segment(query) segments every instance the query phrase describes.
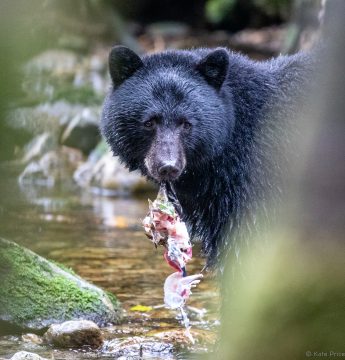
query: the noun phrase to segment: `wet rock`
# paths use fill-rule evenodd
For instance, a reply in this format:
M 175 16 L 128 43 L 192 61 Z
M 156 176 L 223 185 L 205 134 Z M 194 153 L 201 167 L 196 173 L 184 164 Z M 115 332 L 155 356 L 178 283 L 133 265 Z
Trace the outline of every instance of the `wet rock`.
M 153 37 L 161 37 L 165 39 L 168 38 L 183 37 L 187 36 L 190 30 L 189 26 L 187 24 L 179 22 L 170 21 L 167 21 L 163 22 L 158 22 L 150 24 L 146 29 L 146 32 Z
M 158 329 L 149 332 L 145 335 L 154 337 L 162 341 L 169 342 L 176 344 L 185 345 L 190 345 L 191 343 L 190 338 L 186 334 L 184 327 L 179 329 L 163 330 Z M 216 341 L 216 335 L 214 332 L 202 329 L 192 328 L 190 332 L 196 343 L 200 343 L 206 345 L 213 345 Z
M 25 156 L 24 161 L 26 162 L 37 156 L 55 148 L 58 143 L 81 150 L 87 155 L 97 145 L 100 140 L 99 126 L 100 112 L 100 106 L 88 106 L 72 104 L 65 101 L 59 101 L 52 104 L 44 104 L 31 108 L 19 108 L 9 113 L 6 119 L 6 123 L 9 128 L 19 131 L 26 131 L 33 137 L 32 141 L 28 143 L 24 150 L 25 153 L 30 152 Z
M 46 358 L 44 358 L 34 353 L 23 351 L 19 351 L 21 352 L 18 352 L 11 357 L 10 360 L 49 360 Z
M 49 73 L 53 75 L 73 74 L 77 65 L 79 61 L 78 56 L 75 52 L 59 49 L 53 49 L 51 50 L 47 50 L 29 60 L 25 66 L 25 72 L 34 74 L 45 73 Z
M 79 150 L 65 147 L 61 147 L 56 150 L 50 151 L 42 156 L 40 159 L 30 162 L 19 176 L 19 183 L 21 186 L 30 185 L 37 185 L 51 187 L 61 181 L 66 181 L 66 179 L 70 178 L 74 170 L 80 165 L 83 160 L 83 155 Z
M 148 31 L 139 38 L 147 51 L 152 51 L 152 47 L 156 51 L 172 48 L 183 49 L 188 48 L 224 46 L 244 53 L 250 57 L 259 60 L 263 60 L 279 54 L 286 38 L 288 28 L 285 25 L 281 26 L 275 26 L 257 29 L 247 29 L 231 34 L 225 31 L 200 32 L 171 37 L 167 36 L 161 36 L 154 32 Z
M 174 358 L 172 353 L 174 349 L 172 343 L 161 342 L 143 338 L 141 337 L 133 337 L 129 339 L 121 341 L 115 340 L 110 341 L 106 342 L 102 348 L 102 352 L 108 353 L 117 358 L 121 357 L 133 359 L 164 357 L 165 359 Z
M 71 147 L 79 149 L 85 154 L 87 154 L 96 147 L 100 140 L 99 124 L 100 112 L 100 108 L 85 108 L 77 114 L 68 124 L 63 133 L 60 140 L 61 144 Z
M 30 184 L 30 185 L 34 184 L 37 185 L 50 187 L 54 186 L 55 182 L 54 176 L 50 176 L 49 171 L 46 171 L 40 163 L 35 161 L 28 164 L 20 175 L 18 180 L 20 185 L 23 186 Z
M 28 62 L 24 68 L 24 74 L 23 89 L 27 96 L 27 101 L 36 102 L 46 101 L 51 102 L 61 99 L 65 99 L 75 103 L 101 103 L 107 89 L 109 81 L 105 71 L 107 60 L 107 56 L 102 52 L 86 57 L 82 57 L 71 51 L 63 50 L 48 50 L 33 58 Z
M 118 301 L 114 296 L 87 282 L 72 272 L 52 263 L 29 250 L 0 237 L 0 327 L 4 329 L 15 326 L 19 329 L 35 331 L 41 330 L 53 324 L 71 320 L 90 320 L 101 326 L 107 323 L 116 323 L 121 317 L 121 309 Z
M 101 332 L 98 326 L 94 322 L 86 320 L 81 320 L 77 321 L 68 321 L 61 324 L 54 324 L 49 327 L 48 331 L 44 334 L 44 338 L 47 343 L 52 344 L 57 347 L 66 348 L 79 348 L 86 345 L 96 348 L 100 347 L 103 343 L 103 340 Z
M 286 40 L 287 26 L 273 26 L 271 27 L 266 27 L 259 29 L 246 29 L 238 32 L 231 36 L 231 42 L 232 46 L 238 50 L 251 53 L 252 51 L 262 54 L 272 55 L 279 54 Z
M 78 168 L 74 175 L 74 179 L 80 186 L 98 189 L 112 190 L 114 194 L 122 195 L 123 194 L 137 194 L 155 190 L 155 186 L 147 181 L 138 171 L 130 172 L 122 165 L 117 157 L 113 157 L 112 152 L 108 151 L 98 159 L 95 159 L 95 156 L 90 157 L 88 161 Z
M 44 342 L 43 341 L 42 337 L 39 336 L 35 334 L 30 333 L 22 335 L 22 340 L 27 343 L 31 343 L 33 344 L 40 345 Z
M 18 108 L 8 113 L 5 119 L 6 124 L 10 129 L 26 131 L 32 135 L 32 136 L 39 135 L 45 132 L 48 132 L 52 134 L 58 134 L 60 126 L 59 121 L 59 114 L 55 112 L 56 106 L 50 106 L 46 104 L 33 107 L 32 108 L 26 107 Z M 63 112 L 63 114 L 68 114 L 68 112 Z M 58 108 L 62 105 L 58 104 Z
M 33 107 L 26 107 L 18 108 L 8 113 L 6 119 L 6 124 L 11 128 L 19 130 L 25 130 L 34 135 L 39 135 L 45 132 L 48 132 L 58 137 L 76 117 L 80 116 L 82 121 L 96 125 L 98 125 L 100 117 L 100 106 L 87 106 L 79 104 L 72 104 L 66 101 L 59 100 L 53 103 L 46 103 Z
M 25 164 L 33 160 L 42 156 L 46 153 L 54 149 L 56 149 L 57 145 L 57 138 L 50 133 L 46 132 L 33 138 L 23 149 L 23 153 L 24 155 L 22 160 Z

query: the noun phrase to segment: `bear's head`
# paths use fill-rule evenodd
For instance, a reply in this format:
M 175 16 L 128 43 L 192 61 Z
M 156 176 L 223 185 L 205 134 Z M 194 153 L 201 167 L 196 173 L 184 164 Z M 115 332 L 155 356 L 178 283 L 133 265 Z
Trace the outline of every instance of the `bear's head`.
M 169 51 L 140 58 L 136 53 L 123 46 L 116 46 L 110 51 L 109 64 L 112 86 L 104 104 L 101 125 L 102 132 L 114 154 L 119 156 L 130 170 L 140 169 L 142 173 L 159 182 L 164 180 L 173 181 L 196 168 L 200 168 L 223 152 L 233 127 L 234 119 L 230 90 L 226 85 L 229 63 L 229 55 L 226 49 L 183 51 Z

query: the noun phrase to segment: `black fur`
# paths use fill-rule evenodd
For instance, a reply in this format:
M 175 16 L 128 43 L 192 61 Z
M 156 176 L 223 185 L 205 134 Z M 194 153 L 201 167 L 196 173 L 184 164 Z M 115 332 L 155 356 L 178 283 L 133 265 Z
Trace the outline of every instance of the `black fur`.
M 289 140 L 294 118 L 306 94 L 305 83 L 311 78 L 313 62 L 310 56 L 304 53 L 263 62 L 254 62 L 243 56 L 224 49 L 199 49 L 191 51 L 169 51 L 143 57 L 140 64 L 136 57 L 127 53 L 123 59 L 115 50 L 110 57 L 110 71 L 112 78 L 121 79 L 121 84 L 116 80 L 105 101 L 101 125 L 102 132 L 113 151 L 131 170 L 140 169 L 144 175 L 159 180 L 153 169 L 158 166 L 154 161 L 162 150 L 171 155 L 171 146 L 176 146 L 177 162 L 182 173 L 172 184 L 183 209 L 183 215 L 193 236 L 202 239 L 204 252 L 207 256 L 209 265 L 214 263 L 243 236 L 243 225 L 250 231 L 255 228 L 255 216 L 265 209 L 271 198 L 280 192 L 284 156 Z M 126 64 L 131 70 L 115 76 L 123 67 L 123 61 L 134 59 L 134 65 Z M 187 120 L 190 125 L 187 132 L 183 126 Z M 121 58 L 114 60 L 114 52 Z M 166 137 L 175 141 L 161 141 Z
M 111 51 L 109 55 L 109 65 L 110 73 L 114 86 L 117 87 L 125 80 L 134 74 L 139 68 L 143 66 L 143 64 L 139 56 L 134 53 L 127 48 L 123 46 L 115 46 Z

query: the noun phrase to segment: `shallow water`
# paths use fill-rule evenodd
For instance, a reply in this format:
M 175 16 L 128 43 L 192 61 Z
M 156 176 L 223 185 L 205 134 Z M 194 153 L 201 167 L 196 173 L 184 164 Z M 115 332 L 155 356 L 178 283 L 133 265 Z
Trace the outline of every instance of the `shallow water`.
M 163 285 L 165 278 L 173 272 L 164 261 L 161 248 L 156 250 L 152 244 L 145 236 L 140 222 L 148 210 L 147 196 L 140 199 L 131 198 L 101 197 L 77 188 L 72 184 L 53 189 L 30 187 L 20 189 L 14 174 L 6 178 L 2 177 L 0 187 L 7 190 L 1 195 L 0 218 L 0 235 L 27 247 L 45 257 L 58 261 L 71 268 L 84 278 L 117 295 L 125 311 L 125 317 L 120 325 L 110 326 L 104 329 L 105 344 L 101 350 L 97 351 L 86 349 L 75 351 L 58 351 L 47 347 L 26 342 L 19 336 L 0 337 L 0 356 L 8 357 L 17 351 L 23 350 L 36 352 L 49 358 L 62 359 L 113 358 L 121 355 L 133 358 L 144 356 L 151 358 L 164 359 L 185 358 L 188 352 L 204 352 L 213 345 L 217 326 L 217 311 L 218 297 L 214 279 L 208 273 L 194 291 L 188 302 L 193 335 L 196 339 L 195 345 L 190 344 L 184 336 L 179 313 L 163 307 Z M 200 272 L 205 262 L 198 255 L 198 246 L 194 250 L 194 257 L 188 268 L 190 274 Z M 154 307 L 151 311 L 141 313 L 129 310 L 137 304 Z

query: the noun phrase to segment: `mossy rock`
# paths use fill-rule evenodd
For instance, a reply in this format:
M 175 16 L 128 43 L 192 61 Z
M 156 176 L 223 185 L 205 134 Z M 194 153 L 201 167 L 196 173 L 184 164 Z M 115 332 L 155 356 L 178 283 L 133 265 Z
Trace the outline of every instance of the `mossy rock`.
M 55 323 L 59 323 L 69 320 L 76 320 L 81 319 L 94 321 L 97 325 L 102 326 L 108 323 L 115 323 L 119 321 L 122 314 L 119 302 L 116 297 L 87 282 L 72 272 L 47 260 L 27 249 L 0 237 L 0 329 L 4 332 L 13 332 L 13 329 L 22 330 L 40 331 Z

